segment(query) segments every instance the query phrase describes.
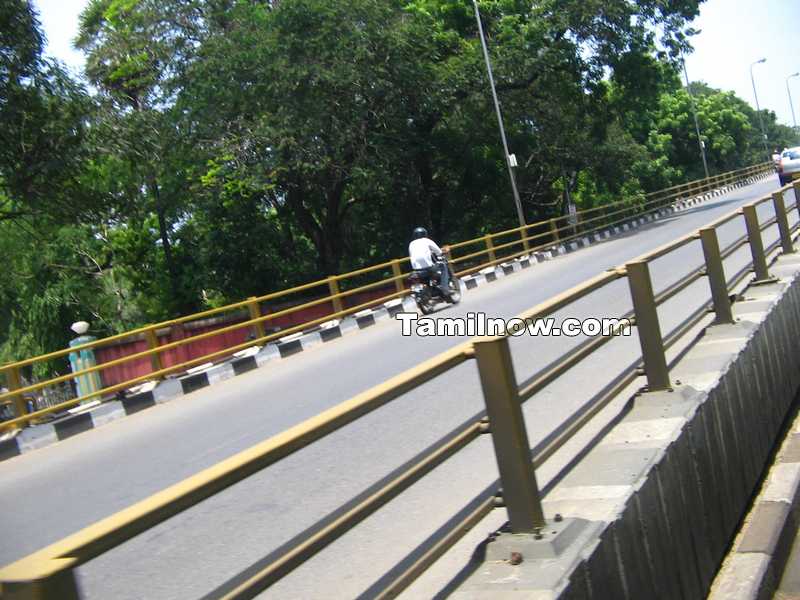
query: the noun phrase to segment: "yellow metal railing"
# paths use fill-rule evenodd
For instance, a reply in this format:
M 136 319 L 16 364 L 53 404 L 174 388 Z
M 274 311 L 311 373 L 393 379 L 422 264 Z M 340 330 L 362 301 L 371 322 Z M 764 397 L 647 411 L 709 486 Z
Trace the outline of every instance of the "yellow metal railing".
M 0 403 L 13 402 L 16 418 L 0 423 L 0 432 L 27 426 L 32 422 L 98 397 L 106 397 L 141 383 L 184 371 L 194 366 L 228 357 L 234 353 L 256 345 L 262 345 L 334 319 L 338 319 L 407 294 L 404 283 L 408 273 L 402 270 L 409 260 L 405 257 L 308 283 L 286 290 L 255 297 L 225 306 L 146 326 L 70 348 L 0 366 L 0 372 L 8 382 L 9 392 L 0 395 Z M 553 246 L 557 243 L 565 243 L 605 228 L 668 206 L 680 199 L 695 196 L 772 170 L 771 162 L 672 187 L 649 194 L 638 205 L 621 201 L 577 212 L 578 223 L 572 226 L 567 215 L 448 245 L 448 255 L 459 277 Z M 151 360 L 151 372 L 40 410 L 27 413 L 23 396 L 87 374 L 147 358 Z M 22 385 L 21 368 L 61 358 L 84 349 L 94 349 L 142 335 L 147 342 L 148 349 L 77 371 L 26 385 Z M 167 367 L 163 366 L 162 353 L 172 349 L 242 329 L 255 330 L 253 339 Z M 246 320 L 211 331 L 160 344 L 156 331 L 205 318 L 246 309 L 249 316 Z M 322 317 L 309 320 L 274 333 L 266 333 L 267 322 L 296 312 L 331 303 L 335 311 Z M 327 290 L 327 295 L 262 316 L 262 303 L 320 289 Z M 345 309 L 343 300 L 358 294 L 393 285 L 396 291 Z M 340 283 L 374 273 L 392 273 L 376 281 L 341 291 Z
M 75 568 L 394 400 L 400 396 L 470 360 L 476 360 L 487 410 L 439 441 L 381 485 L 334 512 L 336 518 L 324 518 L 270 563 L 247 571 L 249 576 L 219 598 L 251 598 L 273 584 L 481 435 L 491 433 L 502 486 L 502 495 L 496 490 L 478 497 L 468 512 L 399 572 L 382 580 L 382 589 L 373 597 L 390 599 L 399 593 L 483 517 L 497 507 L 506 507 L 512 533 L 535 532 L 545 524 L 535 469 L 573 437 L 587 421 L 640 375 L 646 376 L 648 391 L 671 389 L 666 351 L 712 311 L 716 323 L 733 323 L 730 294 L 754 272 L 751 284 L 771 281 L 768 258 L 793 252 L 800 220 L 790 229 L 787 216 L 789 210 L 800 211 L 800 182 L 794 182 L 795 203 L 786 208 L 783 196 L 790 186 L 736 210 L 705 227 L 599 275 L 519 315 L 525 323 L 534 323 L 622 278 L 627 279 L 634 310 L 623 316 L 637 329 L 642 353 L 640 362 L 632 365 L 531 452 L 520 405 L 612 338 L 590 338 L 552 362 L 522 386 L 517 384 L 508 343 L 508 334 L 470 340 L 164 490 L 0 570 L 0 583 L 5 598 L 78 599 Z M 648 264 L 699 239 L 705 262 L 658 294 L 653 291 Z M 662 334 L 656 308 L 702 277 L 708 277 L 711 298 L 666 336 Z M 743 216 L 746 233 L 721 250 L 717 238 L 717 228 Z M 725 274 L 724 260 L 746 244 L 753 258 L 729 279 Z M 756 208 L 771 199 L 775 216 L 761 223 Z M 761 232 L 777 224 L 778 240 L 764 249 Z
M 465 362 L 476 359 L 486 410 L 433 445 L 385 481 L 319 521 L 267 564 L 247 568 L 248 577 L 237 579 L 236 587 L 218 595 L 222 598 L 252 598 L 293 570 L 481 435 L 491 434 L 500 476 L 499 485 L 475 499 L 466 513 L 391 577 L 381 579 L 383 588 L 372 597 L 393 598 L 485 516 L 499 506 L 506 508 L 512 533 L 536 532 L 545 525 L 541 503 L 542 493 L 536 482 L 536 469 L 579 431 L 584 424 L 639 376 L 646 376 L 648 391 L 671 389 L 666 351 L 712 312 L 716 323 L 733 323 L 730 292 L 744 284 L 752 271 L 752 284 L 771 281 L 768 258 L 793 253 L 800 220 L 790 229 L 787 217 L 788 210 L 800 211 L 800 181 L 794 184 L 795 203 L 786 208 L 783 196 L 790 186 L 734 211 L 703 228 L 605 272 L 522 313 L 518 319 L 532 324 L 624 277 L 627 281 L 634 309 L 621 317 L 637 328 L 642 358 L 627 368 L 531 452 L 520 405 L 610 340 L 612 336 L 589 338 L 544 368 L 524 385 L 517 384 L 508 343 L 509 331 L 494 337 L 473 338 L 299 424 L 155 494 L 150 497 L 1 569 L 0 583 L 4 597 L 69 600 L 79 598 L 74 569 L 88 561 L 290 455 Z M 654 293 L 649 272 L 650 262 L 700 240 L 705 263 L 658 294 Z M 708 279 L 711 298 L 666 336 L 661 333 L 657 307 L 704 276 Z M 720 250 L 716 229 L 743 216 L 747 233 Z M 724 260 L 746 244 L 750 249 L 751 260 L 730 278 L 725 275 Z M 761 223 L 756 208 L 771 199 L 775 216 Z M 764 249 L 761 232 L 777 224 L 778 240 Z M 622 321 L 613 334 L 625 326 Z

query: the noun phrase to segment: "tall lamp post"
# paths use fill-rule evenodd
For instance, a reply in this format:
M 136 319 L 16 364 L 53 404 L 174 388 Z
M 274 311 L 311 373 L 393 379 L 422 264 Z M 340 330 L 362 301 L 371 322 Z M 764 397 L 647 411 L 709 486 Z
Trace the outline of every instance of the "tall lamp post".
M 482 24 L 478 7 L 477 0 L 473 0 L 473 4 L 484 57 L 485 61 L 495 109 L 510 179 L 520 227 L 524 227 L 526 225 L 519 195 L 516 184 L 513 168 L 517 165 L 515 156 L 509 153 L 501 112 L 496 93 L 489 56 L 484 36 Z M 523 239 L 525 238 L 525 233 L 521 231 Z
M 687 92 L 689 96 L 699 145 L 706 179 L 709 179 L 709 173 L 705 150 L 705 145 L 701 137 L 698 118 L 693 96 L 690 88 L 690 84 L 684 58 L 681 56 L 682 63 L 686 82 Z
M 793 122 L 793 126 L 796 131 L 797 129 L 797 124 L 795 116 L 791 94 L 789 84 L 789 79 L 800 76 L 800 71 L 790 75 L 786 79 L 786 85 Z
M 766 62 L 766 58 L 761 58 L 760 60 L 753 62 L 750 66 L 750 72 L 757 110 L 757 114 L 761 130 L 765 152 L 767 156 L 767 161 L 771 160 L 771 155 L 767 147 L 767 137 L 760 112 L 753 72 L 753 65 L 760 64 Z

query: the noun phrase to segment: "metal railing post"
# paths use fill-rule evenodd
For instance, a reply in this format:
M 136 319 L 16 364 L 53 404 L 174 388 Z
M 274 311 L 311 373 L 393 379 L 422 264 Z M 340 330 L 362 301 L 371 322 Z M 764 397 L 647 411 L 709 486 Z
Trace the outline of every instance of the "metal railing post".
M 399 259 L 393 259 L 391 265 L 393 276 L 395 279 L 395 286 L 397 292 L 403 292 L 405 288 L 402 277 L 402 273 Z
M 70 569 L 53 573 L 46 577 L 17 583 L 3 582 L 3 598 L 10 600 L 79 600 L 80 596 L 74 571 Z
M 800 180 L 793 181 L 793 190 L 795 198 L 795 206 L 798 212 L 798 216 L 800 219 Z
M 734 323 L 730 298 L 728 294 L 727 285 L 716 230 L 712 228 L 704 228 L 699 231 L 705 260 L 706 268 L 715 314 L 715 324 Z
M 155 328 L 146 329 L 145 335 L 148 346 L 151 350 L 158 348 L 159 342 Z M 153 372 L 159 371 L 163 369 L 163 364 L 161 356 L 159 352 L 156 352 L 150 355 L 151 365 Z
M 489 423 L 503 490 L 503 501 L 506 507 L 513 533 L 532 533 L 544 526 L 545 522 L 528 439 L 507 339 L 499 337 L 480 339 L 474 343 L 475 352 Z
M 20 367 L 12 367 L 6 371 L 8 387 L 11 392 L 22 387 Z M 19 418 L 27 414 L 27 409 L 24 398 L 22 394 L 17 394 L 12 397 L 12 402 L 14 409 L 15 417 Z M 27 420 L 21 427 L 25 427 L 30 424 Z
M 754 271 L 756 276 L 754 283 L 769 281 L 771 280 L 766 261 L 758 218 L 755 205 L 748 205 L 741 208 L 743 213 L 747 230 L 748 240 L 752 254 Z
M 626 263 L 627 276 L 635 313 L 635 321 L 642 353 L 649 391 L 656 391 L 670 389 L 669 371 L 666 362 L 665 352 L 648 265 L 646 261 Z
M 552 217 L 549 221 L 550 230 L 553 237 L 553 242 L 557 242 L 560 240 L 558 228 L 556 225 L 554 217 L 553 219 Z
M 494 250 L 494 246 L 491 234 L 484 235 L 484 241 L 486 248 L 488 252 L 489 260 L 493 262 L 496 260 L 496 254 Z
M 328 276 L 328 283 L 330 295 L 332 299 L 334 310 L 337 313 L 342 311 L 343 307 L 341 299 L 338 295 L 340 292 L 338 281 L 334 276 Z
M 250 318 L 252 321 L 261 317 L 261 311 L 259 303 L 256 298 L 252 296 L 248 298 L 248 302 L 247 304 Z M 257 338 L 262 338 L 266 336 L 265 326 L 263 321 L 259 321 L 253 324 Z
M 773 205 L 781 239 L 781 243 L 784 254 L 789 254 L 794 253 L 793 245 L 787 217 L 785 204 L 782 192 L 779 191 L 772 194 Z

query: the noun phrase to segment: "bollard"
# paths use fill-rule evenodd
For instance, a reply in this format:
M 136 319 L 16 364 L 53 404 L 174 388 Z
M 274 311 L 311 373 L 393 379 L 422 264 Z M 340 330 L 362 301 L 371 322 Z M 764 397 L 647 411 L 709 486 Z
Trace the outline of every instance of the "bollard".
M 247 305 L 251 321 L 252 320 L 258 319 L 262 316 L 259 303 L 255 297 L 249 297 Z M 266 336 L 264 321 L 259 321 L 253 324 L 255 332 L 257 338 L 262 338 Z
M 399 259 L 393 259 L 391 266 L 393 275 L 396 289 L 397 293 L 402 292 L 406 289 L 405 288 L 403 281 L 401 268 Z
M 729 324 L 734 322 L 724 271 L 724 266 L 721 256 L 716 230 L 712 228 L 704 228 L 699 231 L 705 260 L 706 268 L 715 314 L 714 324 Z
M 484 240 L 488 253 L 490 262 L 496 261 L 496 254 L 494 250 L 494 246 L 491 234 L 484 235 Z
M 158 348 L 159 343 L 155 328 L 146 329 L 145 335 L 148 345 L 151 350 Z M 159 352 L 156 352 L 150 355 L 151 365 L 153 372 L 159 371 L 163 369 L 161 357 Z
M 753 283 L 757 283 L 773 281 L 768 271 L 757 213 L 755 205 L 747 205 L 742 208 L 746 224 L 748 239 L 751 250 L 755 275 L 755 279 Z
M 507 339 L 502 337 L 478 339 L 474 346 L 485 403 L 503 491 L 503 501 L 507 509 L 512 533 L 532 533 L 544 526 L 545 522 L 520 401 Z
M 663 342 L 648 265 L 647 261 L 638 261 L 626 264 L 626 268 L 631 296 L 633 301 L 635 316 L 635 322 L 640 342 L 649 391 L 657 391 L 671 389 Z
M 338 285 L 338 281 L 335 276 L 328 276 L 328 283 L 330 294 L 333 304 L 334 312 L 338 313 L 343 311 L 343 307 L 341 298 L 337 296 L 341 293 Z
M 787 217 L 783 194 L 779 191 L 773 193 L 772 197 L 775 213 L 780 235 L 782 247 L 784 254 L 789 254 L 794 253 L 793 245 Z

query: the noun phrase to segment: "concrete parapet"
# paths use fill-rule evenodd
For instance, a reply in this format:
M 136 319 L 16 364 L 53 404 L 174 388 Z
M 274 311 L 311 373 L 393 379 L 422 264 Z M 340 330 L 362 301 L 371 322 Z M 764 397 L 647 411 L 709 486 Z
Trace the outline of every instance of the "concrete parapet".
M 731 597 L 740 600 L 758 600 L 772 598 L 776 590 L 783 569 L 786 564 L 800 521 L 800 417 L 797 416 L 785 438 L 761 489 L 744 521 L 744 525 L 737 536 L 712 586 L 708 600 L 726 600 Z
M 734 306 L 735 324 L 711 326 L 671 371 L 673 390 L 638 394 L 630 401 L 627 413 L 544 498 L 543 506 L 548 525 L 541 532 L 543 542 L 555 534 L 549 526 L 563 519 L 583 523 L 582 531 L 550 557 L 525 556 L 527 546 L 508 533 L 497 533 L 487 545 L 501 544 L 499 553 L 487 549 L 486 559 L 452 596 L 458 600 L 484 598 L 631 598 L 705 598 L 762 474 L 780 428 L 800 384 L 800 279 L 800 258 L 792 255 L 782 256 L 770 269 L 777 282 L 748 288 Z M 732 568 L 741 577 L 723 589 L 718 598 L 757 598 L 744 593 L 756 578 L 768 578 L 772 570 L 768 556 L 783 551 L 785 535 L 752 536 Z M 800 476 L 800 465 L 777 474 L 760 521 L 784 521 L 795 512 L 794 498 Z M 519 552 L 514 561 L 501 558 L 511 552 Z

